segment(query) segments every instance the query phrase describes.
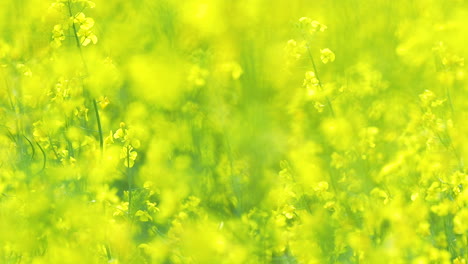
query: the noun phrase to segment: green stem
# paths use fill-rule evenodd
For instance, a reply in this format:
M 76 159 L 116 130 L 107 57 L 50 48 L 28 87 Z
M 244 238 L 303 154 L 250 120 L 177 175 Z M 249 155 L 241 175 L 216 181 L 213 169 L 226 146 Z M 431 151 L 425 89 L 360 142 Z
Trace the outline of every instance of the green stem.
M 92 99 L 98 127 L 99 137 L 100 146 L 101 154 L 103 151 L 104 143 L 103 138 L 103 134 L 98 107 L 97 108 L 97 103 L 95 99 Z M 80 54 L 84 68 L 85 68 L 86 76 L 89 75 L 89 74 L 85 59 L 82 51 L 81 44 L 78 38 L 78 31 L 77 31 L 75 23 L 73 21 L 72 26 L 72 27 L 76 44 Z M 68 2 L 68 10 L 70 17 L 73 17 L 70 0 Z
M 72 23 L 72 28 L 74 33 L 74 37 L 76 42 L 77 48 L 81 51 L 80 41 L 79 41 L 76 27 L 74 21 Z M 68 9 L 69 13 L 70 18 L 71 17 L 74 17 L 72 12 L 70 0 L 69 0 L 67 4 Z
M 453 144 L 452 139 L 448 131 L 445 131 L 445 136 L 446 134 L 447 141 L 443 139 L 441 135 L 436 131 L 434 131 L 442 145 L 448 150 L 446 151 L 452 151 L 458 163 L 459 168 L 460 172 L 464 170 L 464 166 L 463 161 L 460 155 Z
M 108 262 L 111 262 L 112 260 L 112 256 L 110 248 L 108 244 L 103 245 L 105 246 L 106 255 L 108 259 Z
M 130 216 L 131 214 L 132 196 L 132 182 L 130 166 L 130 145 L 127 145 L 127 165 L 127 172 L 128 190 L 128 210 Z
M 46 154 L 44 150 L 40 144 L 38 144 L 40 143 L 36 141 L 36 143 L 43 155 L 43 164 L 42 168 L 40 172 L 44 171 L 46 167 Z
M 97 103 L 95 99 L 92 99 L 95 112 L 98 128 L 99 138 L 101 154 L 103 151 L 104 145 L 103 136 L 102 127 L 99 113 Z
M 31 156 L 31 162 L 34 158 L 35 154 L 35 150 L 34 146 L 30 140 L 24 135 L 23 136 L 29 144 L 31 148 L 32 153 Z
M 450 93 L 449 88 L 450 87 L 446 86 L 446 94 L 449 105 L 451 110 L 452 116 L 454 116 L 454 109 Z
M 322 82 L 319 76 L 316 65 L 311 52 L 310 47 L 307 40 L 304 36 L 304 39 L 306 39 L 306 46 L 309 58 L 313 67 L 313 70 L 316 77 L 318 81 L 318 84 L 320 88 L 323 92 L 324 89 L 323 88 Z M 327 105 L 328 106 L 333 117 L 335 117 L 334 109 L 333 108 L 330 100 L 328 96 L 325 96 Z

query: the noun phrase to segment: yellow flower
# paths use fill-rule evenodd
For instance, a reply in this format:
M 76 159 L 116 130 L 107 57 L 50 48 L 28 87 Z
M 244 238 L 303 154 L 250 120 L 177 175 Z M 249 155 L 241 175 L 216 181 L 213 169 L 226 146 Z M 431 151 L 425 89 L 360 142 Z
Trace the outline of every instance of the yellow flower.
M 61 46 L 62 45 L 62 41 L 65 40 L 64 28 L 63 27 L 61 24 L 56 24 L 58 25 L 55 25 L 52 32 L 53 36 L 52 35 L 53 40 L 51 44 L 52 46 L 56 48 Z
M 85 14 L 81 12 L 80 12 L 73 17 L 73 23 L 81 25 L 77 33 L 77 36 L 81 38 L 80 39 L 81 45 L 86 46 L 91 43 L 96 44 L 98 40 L 96 35 L 92 32 L 92 29 L 95 23 L 93 19 L 85 16 Z
M 109 104 L 110 102 L 108 98 L 104 96 L 101 96 L 98 101 L 99 104 L 101 108 L 102 109 L 106 108 Z
M 317 77 L 316 76 L 315 72 L 311 71 L 307 71 L 305 74 L 305 78 L 303 82 L 303 87 L 305 87 L 307 92 L 307 94 L 309 97 L 313 97 L 317 95 L 318 91 L 318 86 L 319 88 L 320 83 Z
M 389 197 L 387 193 L 383 190 L 377 187 L 373 189 L 372 190 L 370 194 L 372 194 L 370 195 L 377 199 L 381 199 L 383 202 L 383 204 L 387 204 L 389 200 Z
M 129 203 L 127 202 L 123 202 L 119 205 L 118 205 L 115 207 L 116 209 L 113 214 L 113 216 L 124 216 L 128 211 L 128 207 Z
M 190 70 L 189 76 L 188 77 L 188 81 L 195 86 L 203 86 L 206 84 L 206 80 L 209 74 L 209 72 L 205 69 L 202 68 L 197 65 L 194 65 Z
M 159 208 L 158 208 L 156 203 L 153 203 L 147 200 L 146 203 L 148 210 L 148 211 L 153 212 L 159 212 Z
M 86 46 L 90 44 L 91 42 L 95 45 L 98 41 L 97 37 L 91 30 L 84 28 L 80 28 L 80 29 L 77 34 L 80 38 L 81 45 Z
M 324 192 L 328 190 L 329 186 L 328 182 L 324 181 L 319 182 L 314 188 L 314 191 L 319 193 Z
M 317 21 L 311 19 L 307 17 L 301 17 L 299 20 L 300 27 L 308 31 L 311 35 L 319 31 L 322 32 L 324 32 L 327 28 L 328 27 L 324 25 Z
M 120 124 L 120 128 L 114 133 L 113 137 L 116 139 L 121 139 L 122 141 L 124 140 L 126 135 L 127 135 L 127 129 L 125 129 L 125 123 L 121 122 Z
M 139 221 L 144 222 L 152 221 L 153 220 L 151 216 L 145 211 L 139 210 L 135 213 L 135 217 L 137 217 Z
M 75 108 L 74 113 L 75 116 L 80 119 L 85 119 L 83 120 L 89 121 L 88 116 L 89 109 L 84 106 L 80 106 L 80 107 Z
M 128 145 L 123 147 L 122 148 L 120 158 L 124 160 L 124 165 L 129 168 L 133 167 L 138 154 L 136 153 L 138 152 L 134 151 L 132 146 Z
M 104 143 L 106 144 L 110 144 L 114 143 L 114 138 L 112 130 L 111 130 L 108 136 L 104 139 Z
M 312 21 L 310 18 L 306 17 L 302 17 L 299 19 L 300 20 L 298 21 L 304 25 L 310 24 Z
M 326 106 L 318 101 L 316 101 L 314 105 L 314 108 L 320 113 L 322 113 L 325 107 Z
M 80 24 L 80 27 L 88 28 L 88 29 L 94 26 L 94 20 L 91 18 L 86 17 L 84 13 L 80 12 L 74 16 L 73 22 L 77 24 Z
M 333 62 L 335 59 L 335 55 L 330 49 L 326 48 L 325 49 L 321 49 L 321 61 L 325 64 L 330 63 L 328 62 Z
M 328 27 L 324 25 L 317 21 L 312 21 L 311 24 L 312 28 L 314 32 L 319 31 L 324 32 L 327 28 Z
M 29 77 L 33 76 L 32 75 L 32 72 L 29 67 L 28 67 L 24 64 L 20 63 L 16 65 L 16 69 L 23 75 Z
M 286 205 L 283 209 L 282 214 L 288 219 L 293 219 L 295 215 L 296 208 L 292 205 Z
M 436 98 L 436 96 L 433 92 L 429 90 L 425 90 L 422 94 L 419 95 L 419 97 L 424 106 L 427 106 L 431 104 Z

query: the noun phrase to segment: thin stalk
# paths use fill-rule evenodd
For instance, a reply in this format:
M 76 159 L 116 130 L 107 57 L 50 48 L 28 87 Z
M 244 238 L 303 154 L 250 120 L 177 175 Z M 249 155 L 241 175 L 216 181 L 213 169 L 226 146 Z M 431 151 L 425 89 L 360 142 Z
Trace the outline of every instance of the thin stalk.
M 447 130 L 446 133 L 449 138 L 449 147 L 453 149 L 452 150 L 458 161 L 460 170 L 463 171 L 463 166 L 464 168 L 463 162 L 458 152 L 455 148 L 448 132 Z M 455 117 L 455 113 L 453 103 L 451 98 L 449 86 L 446 86 L 446 94 L 447 98 L 450 108 L 452 116 L 453 119 Z
M 88 72 L 84 57 L 81 47 L 81 44 L 78 37 L 78 32 L 75 24 L 73 20 L 72 25 L 73 33 L 75 40 L 76 45 L 80 53 L 81 59 L 86 71 L 86 74 L 88 74 Z M 72 12 L 70 0 L 69 0 L 67 5 L 68 7 L 69 15 L 70 17 L 74 17 Z
M 108 262 L 111 262 L 112 260 L 112 256 L 110 248 L 108 244 L 105 244 L 104 247 L 105 247 L 106 255 L 108 259 Z
M 460 171 L 464 171 L 464 166 L 463 161 L 460 155 L 454 146 L 451 138 L 450 135 L 447 130 L 445 132 L 447 136 L 449 141 L 448 145 L 443 143 L 440 135 L 437 135 L 441 141 L 444 146 L 449 150 L 452 149 L 453 152 L 458 162 L 458 164 Z M 455 116 L 454 106 L 453 104 L 450 92 L 450 87 L 451 86 L 447 85 L 445 87 L 445 91 L 448 103 L 449 104 L 451 113 L 453 119 Z M 451 71 L 445 66 L 443 66 L 443 71 L 446 72 Z M 439 55 L 439 60 L 440 58 L 440 53 Z
M 309 44 L 306 38 L 304 36 L 304 39 L 306 39 L 306 46 L 309 58 L 313 67 L 313 70 L 318 81 L 318 84 L 320 88 L 323 92 L 324 89 L 323 88 L 322 82 L 319 76 L 316 65 L 311 52 Z M 335 117 L 334 109 L 333 108 L 330 100 L 328 96 L 325 96 L 327 105 L 329 108 L 333 117 Z
M 448 251 L 452 254 L 452 256 L 456 254 L 455 250 L 456 250 L 453 244 L 454 235 L 449 226 L 448 221 L 449 223 L 448 216 L 445 216 L 443 220 L 444 230 L 445 235 L 446 239 L 447 247 Z
M 36 141 L 35 143 L 36 143 L 43 155 L 43 165 L 41 171 L 38 172 L 40 172 L 44 171 L 46 167 L 46 154 L 44 150 L 39 143 L 39 142 Z
M 305 187 L 300 184 L 298 184 L 297 180 L 295 176 L 296 174 L 295 169 L 294 171 L 288 163 L 287 168 L 290 172 L 293 183 L 298 185 L 300 186 L 301 195 L 302 199 L 302 204 L 306 209 L 309 213 L 312 213 L 312 209 L 310 206 L 309 201 L 310 200 L 306 199 L 306 193 L 304 188 Z
M 441 135 L 436 131 L 435 132 L 435 133 L 437 136 L 442 145 L 449 151 L 452 151 L 454 155 L 457 160 L 460 171 L 462 171 L 464 170 L 464 166 L 463 161 L 460 155 L 453 144 L 450 134 L 446 130 L 445 132 L 447 139 L 447 141 L 443 139 Z
M 92 99 L 95 112 L 98 128 L 99 137 L 101 153 L 103 152 L 104 145 L 103 136 L 102 127 L 99 113 L 97 103 L 95 99 Z
M 102 155 L 103 152 L 104 142 L 103 138 L 103 134 L 101 122 L 96 100 L 92 98 L 93 104 L 93 106 L 96 117 L 99 135 L 100 149 Z M 72 23 L 72 27 L 76 44 L 77 47 L 80 53 L 81 58 L 83 66 L 85 69 L 86 76 L 90 75 L 89 74 L 86 62 L 82 51 L 81 44 L 78 38 L 78 32 L 75 23 Z M 69 17 L 73 17 L 70 0 L 68 2 L 68 7 Z
M 454 115 L 454 108 L 450 93 L 449 87 L 447 85 L 446 88 L 446 92 L 447 100 L 448 100 L 452 115 L 453 117 Z
M 80 43 L 78 38 L 76 26 L 75 25 L 73 20 L 72 27 L 72 28 L 74 32 L 74 37 L 76 41 L 77 48 L 81 50 Z M 70 17 L 74 17 L 72 12 L 71 5 L 70 1 L 68 1 L 67 8 L 68 6 L 69 15 Z
M 452 141 L 450 139 L 450 146 L 458 162 L 458 164 L 460 171 L 464 171 L 464 166 L 463 161 L 460 155 L 456 149 L 455 148 Z
M 129 216 L 131 215 L 132 195 L 132 182 L 130 166 L 130 145 L 127 145 L 127 167 L 127 172 L 128 190 L 128 208 Z
M 23 136 L 29 144 L 31 147 L 32 154 L 31 155 L 31 160 L 30 158 L 31 162 L 34 158 L 35 154 L 35 150 L 34 146 L 30 140 L 24 135 Z

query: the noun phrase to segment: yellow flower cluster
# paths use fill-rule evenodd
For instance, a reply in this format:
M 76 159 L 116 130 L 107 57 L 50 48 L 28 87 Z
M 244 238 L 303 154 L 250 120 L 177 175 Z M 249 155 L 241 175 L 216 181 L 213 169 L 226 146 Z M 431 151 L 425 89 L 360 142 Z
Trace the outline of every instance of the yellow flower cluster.
M 467 7 L 464 1 L 411 0 L 375 1 L 322 1 L 316 5 L 299 0 L 282 1 L 168 0 L 148 1 L 132 0 L 0 0 L 0 264 L 117 263 L 134 264 L 157 263 L 210 263 L 235 264 L 280 263 L 353 263 L 466 264 L 468 257 L 468 176 L 465 163 L 468 155 L 468 81 L 465 77 Z
M 87 8 L 95 8 L 95 3 L 89 0 L 56 0 L 56 2 L 52 3 L 50 7 L 51 11 L 60 13 L 69 17 L 58 24 L 54 25 L 52 32 L 52 40 L 51 45 L 56 48 L 60 47 L 67 36 L 70 36 L 70 30 L 74 42 L 74 38 L 79 41 L 79 45 L 86 46 L 91 43 L 96 44 L 98 40 L 96 35 L 94 34 L 93 29 L 95 22 L 93 18 L 88 17 L 82 12 Z M 72 9 L 81 10 L 81 11 L 74 14 Z

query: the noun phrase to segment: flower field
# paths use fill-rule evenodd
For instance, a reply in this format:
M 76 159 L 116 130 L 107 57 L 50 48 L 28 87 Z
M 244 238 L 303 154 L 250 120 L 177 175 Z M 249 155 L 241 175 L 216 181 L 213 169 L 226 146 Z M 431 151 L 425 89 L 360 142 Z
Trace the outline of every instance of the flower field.
M 468 56 L 468 3 L 463 0 L 396 0 L 392 1 L 350 0 L 250 0 L 0 0 L 0 264 L 75 264 L 80 263 L 147 264 L 241 264 L 272 263 L 466 264 L 468 260 L 468 177 L 465 166 L 468 156 L 468 82 L 463 59 Z

